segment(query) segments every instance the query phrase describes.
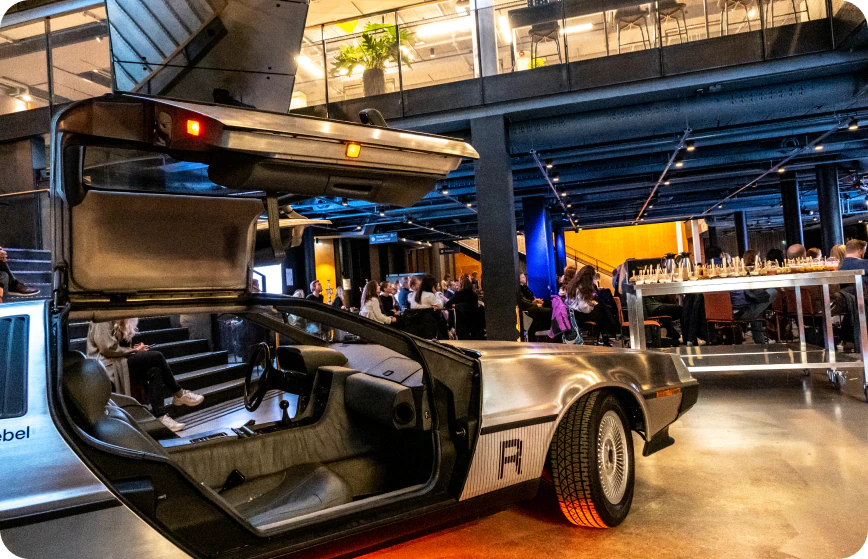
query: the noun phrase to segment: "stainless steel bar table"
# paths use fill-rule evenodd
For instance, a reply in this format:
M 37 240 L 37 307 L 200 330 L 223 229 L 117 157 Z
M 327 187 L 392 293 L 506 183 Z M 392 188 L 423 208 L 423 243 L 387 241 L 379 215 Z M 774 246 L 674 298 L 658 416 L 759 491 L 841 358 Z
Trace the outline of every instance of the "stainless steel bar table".
M 868 330 L 866 326 L 863 271 L 834 271 L 776 275 L 739 277 L 634 285 L 627 293 L 631 348 L 646 349 L 643 296 L 677 295 L 757 289 L 780 288 L 794 288 L 800 344 L 775 345 L 775 349 L 769 351 L 763 346 L 736 346 L 739 350 L 724 352 L 713 349 L 698 351 L 695 359 L 682 355 L 689 370 L 693 372 L 793 369 L 829 369 L 831 380 L 844 384 L 848 378 L 839 373 L 838 369 L 857 369 L 861 396 L 868 400 Z M 861 360 L 849 360 L 839 361 L 836 355 L 832 329 L 829 284 L 855 284 L 858 307 L 861 342 Z M 804 321 L 800 287 L 821 286 L 823 295 L 825 352 L 810 350 L 805 341 Z M 695 364 L 702 361 L 702 351 L 708 355 L 728 360 L 726 365 Z M 792 359 L 797 353 L 799 359 Z

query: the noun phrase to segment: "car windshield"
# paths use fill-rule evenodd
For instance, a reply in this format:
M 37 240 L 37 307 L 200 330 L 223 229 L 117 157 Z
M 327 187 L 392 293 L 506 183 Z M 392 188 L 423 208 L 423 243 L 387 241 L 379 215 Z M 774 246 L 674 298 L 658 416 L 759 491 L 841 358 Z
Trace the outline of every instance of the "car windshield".
M 84 160 L 84 180 L 87 187 L 103 190 L 182 194 L 187 195 L 227 195 L 258 194 L 255 192 L 234 190 L 216 184 L 208 178 L 208 164 L 203 162 L 178 160 L 164 153 L 114 147 L 90 146 L 86 148 Z

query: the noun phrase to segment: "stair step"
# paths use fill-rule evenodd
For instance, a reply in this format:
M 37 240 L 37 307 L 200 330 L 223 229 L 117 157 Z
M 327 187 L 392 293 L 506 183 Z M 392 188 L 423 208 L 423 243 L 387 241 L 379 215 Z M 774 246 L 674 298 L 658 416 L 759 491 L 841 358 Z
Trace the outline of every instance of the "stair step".
M 150 331 L 172 329 L 171 317 L 165 316 L 160 317 L 149 317 L 139 319 L 138 328 L 140 332 L 146 332 Z M 75 322 L 68 325 L 68 334 L 71 340 L 87 337 L 90 322 Z
M 51 272 L 51 262 L 43 260 L 19 260 L 9 258 L 7 263 L 12 272 L 17 275 L 18 273 L 30 271 L 31 272 Z
M 205 397 L 204 403 L 197 407 L 179 406 L 171 405 L 172 397 L 166 398 L 165 402 L 167 413 L 172 417 L 176 418 L 185 414 L 204 409 L 243 395 L 244 387 L 244 378 L 229 381 L 195 391 Z
M 68 335 L 71 341 L 76 341 L 79 339 L 84 339 L 87 337 L 90 323 L 86 322 L 78 322 L 76 323 L 70 323 L 68 326 Z
M 3 247 L 7 254 L 9 260 L 34 260 L 51 261 L 51 252 L 46 250 L 26 249 L 20 249 Z
M 132 339 L 132 345 L 143 343 L 149 345 L 154 345 L 179 341 L 184 341 L 189 339 L 189 330 L 186 328 L 168 328 L 156 330 L 141 331 Z
M 13 268 L 13 272 L 17 280 L 27 285 L 38 284 L 51 284 L 51 271 L 15 271 Z
M 159 317 L 153 317 L 139 318 L 138 327 L 139 332 L 168 329 L 173 327 L 170 316 L 161 316 Z
M 183 388 L 197 392 L 211 386 L 239 379 L 243 379 L 246 372 L 246 364 L 242 363 L 234 363 L 226 365 L 221 365 L 197 370 L 179 375 L 175 375 L 176 380 Z
M 31 296 L 20 296 L 9 294 L 4 295 L 3 300 L 5 302 L 9 302 L 33 300 L 42 300 L 51 298 L 51 290 L 52 288 L 50 283 L 29 283 L 24 280 L 23 281 L 29 286 L 40 290 L 39 294 Z
M 74 339 L 70 340 L 69 345 L 69 351 L 79 351 L 86 354 L 86 338 L 80 338 L 78 339 Z
M 208 352 L 167 359 L 174 375 L 178 375 L 202 369 L 228 364 L 228 351 Z
M 158 351 L 163 354 L 166 359 L 181 357 L 189 355 L 205 353 L 211 350 L 207 340 L 201 339 L 195 340 L 186 340 L 157 344 L 151 346 L 153 350 Z

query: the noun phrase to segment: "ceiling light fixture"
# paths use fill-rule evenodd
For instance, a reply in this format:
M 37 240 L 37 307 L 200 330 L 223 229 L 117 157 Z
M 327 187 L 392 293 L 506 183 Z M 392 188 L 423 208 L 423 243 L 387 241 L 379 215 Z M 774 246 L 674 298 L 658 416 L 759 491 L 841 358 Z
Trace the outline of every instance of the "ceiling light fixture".
M 444 189 L 440 192 L 445 196 L 447 196 L 449 195 L 449 191 L 448 189 Z
M 821 144 L 817 144 L 814 148 L 815 151 L 822 151 L 824 148 L 825 147 Z
M 591 23 L 582 23 L 584 24 L 579 24 L 565 28 L 561 28 L 560 33 L 563 34 L 581 33 L 593 30 L 595 24 Z
M 551 177 L 552 182 L 556 183 L 559 182 L 559 174 L 557 173 L 553 173 Z
M 847 128 L 852 131 L 858 129 L 859 127 L 859 123 L 858 119 L 854 118 L 849 121 Z
M 324 73 L 322 69 L 310 60 L 306 55 L 300 55 L 296 57 L 297 64 L 302 67 L 306 71 L 312 75 L 317 79 L 321 79 L 324 77 Z
M 778 173 L 782 174 L 786 172 L 786 169 L 783 167 L 779 167 L 778 169 Z
M 685 143 L 685 147 L 687 152 L 692 152 L 696 149 L 694 141 L 690 140 Z
M 663 184 L 664 186 L 668 186 L 670 185 L 670 181 L 668 180 L 666 180 Z
M 549 159 L 548 158 L 545 162 L 545 166 L 548 170 L 549 169 L 553 168 L 553 160 Z
M 684 165 L 684 161 L 680 156 L 675 158 L 674 162 L 674 166 L 677 168 L 682 168 Z

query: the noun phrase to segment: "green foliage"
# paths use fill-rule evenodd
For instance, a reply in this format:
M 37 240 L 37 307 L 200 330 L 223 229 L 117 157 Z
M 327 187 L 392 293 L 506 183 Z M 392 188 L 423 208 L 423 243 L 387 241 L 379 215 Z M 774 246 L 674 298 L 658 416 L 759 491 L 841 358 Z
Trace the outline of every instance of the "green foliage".
M 397 38 L 397 30 L 395 25 L 369 23 L 365 27 L 359 39 L 351 45 L 342 45 L 338 53 L 334 58 L 331 70 L 332 75 L 338 75 L 342 69 L 351 73 L 356 66 L 362 65 L 367 69 L 384 69 L 387 62 L 397 63 L 400 57 L 401 63 L 410 66 L 412 61 L 405 53 L 400 50 Z M 415 43 L 415 35 L 403 29 L 400 32 L 400 45 L 411 49 Z

